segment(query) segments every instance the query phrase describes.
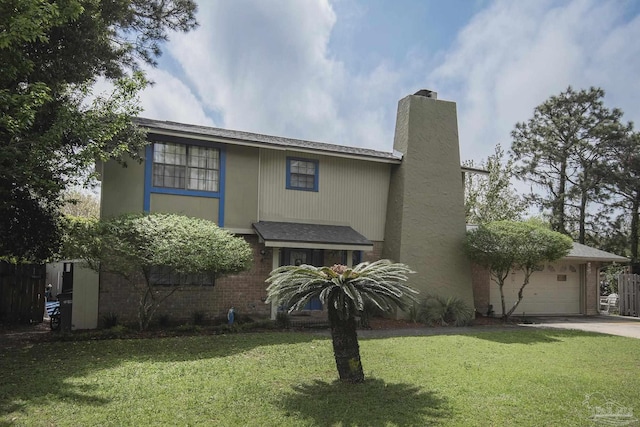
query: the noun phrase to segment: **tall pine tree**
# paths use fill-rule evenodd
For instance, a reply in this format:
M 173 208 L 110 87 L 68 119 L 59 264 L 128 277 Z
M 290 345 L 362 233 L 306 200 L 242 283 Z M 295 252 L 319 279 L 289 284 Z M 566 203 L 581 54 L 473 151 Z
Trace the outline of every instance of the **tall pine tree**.
M 621 122 L 622 110 L 605 108 L 603 101 L 604 91 L 599 88 L 575 91 L 570 86 L 566 91 L 550 98 L 535 109 L 533 117 L 527 122 L 517 123 L 512 133 L 512 149 L 516 163 L 514 173 L 520 179 L 531 182 L 542 190 L 542 194 L 533 192 L 527 198 L 549 213 L 552 230 L 573 236 L 581 243 L 586 243 L 592 212 L 589 208 L 591 203 L 601 201 L 608 195 L 602 191 L 602 175 L 598 173 L 606 155 L 604 145 L 616 145 L 632 127 Z

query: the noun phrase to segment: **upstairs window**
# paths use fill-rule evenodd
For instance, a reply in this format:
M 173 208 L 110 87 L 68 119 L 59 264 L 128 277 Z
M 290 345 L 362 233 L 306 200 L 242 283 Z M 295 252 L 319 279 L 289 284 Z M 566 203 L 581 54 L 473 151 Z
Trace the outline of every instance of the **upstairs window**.
M 287 165 L 286 188 L 288 189 L 308 191 L 318 191 L 318 160 L 293 158 L 287 157 Z
M 153 186 L 158 187 L 200 191 L 219 192 L 220 154 L 220 149 L 172 143 L 155 143 L 153 158 Z

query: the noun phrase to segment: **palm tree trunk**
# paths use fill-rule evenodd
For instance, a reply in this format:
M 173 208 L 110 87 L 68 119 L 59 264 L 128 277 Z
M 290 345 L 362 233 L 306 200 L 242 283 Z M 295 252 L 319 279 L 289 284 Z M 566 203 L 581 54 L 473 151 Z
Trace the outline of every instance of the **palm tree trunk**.
M 360 383 L 364 381 L 364 375 L 361 363 L 356 328 L 356 321 L 354 317 L 350 316 L 346 319 L 341 319 L 336 309 L 329 308 L 329 319 L 331 327 L 331 333 L 335 360 L 340 380 L 345 382 Z

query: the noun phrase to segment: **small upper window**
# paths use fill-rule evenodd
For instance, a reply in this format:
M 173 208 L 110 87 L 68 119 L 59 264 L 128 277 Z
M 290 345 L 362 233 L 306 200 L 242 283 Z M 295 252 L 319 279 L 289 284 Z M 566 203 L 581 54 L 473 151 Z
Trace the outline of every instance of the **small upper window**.
M 219 192 L 219 187 L 220 154 L 219 149 L 171 143 L 155 143 L 153 158 L 153 186 L 161 187 L 200 191 Z
M 309 159 L 287 158 L 287 167 L 286 188 L 289 189 L 309 191 L 318 191 L 318 160 Z

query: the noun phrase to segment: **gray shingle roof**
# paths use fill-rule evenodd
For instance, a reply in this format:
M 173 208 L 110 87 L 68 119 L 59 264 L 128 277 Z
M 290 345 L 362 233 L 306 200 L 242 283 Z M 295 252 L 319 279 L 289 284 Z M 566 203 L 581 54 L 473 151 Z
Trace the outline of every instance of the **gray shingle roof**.
M 253 227 L 261 238 L 266 241 L 273 241 L 328 244 L 367 246 L 371 246 L 372 242 L 349 226 L 281 222 L 261 221 L 253 224 Z
M 578 243 L 574 242 L 573 247 L 565 258 L 572 259 L 581 259 L 595 261 L 617 262 L 624 263 L 631 261 L 628 258 L 620 256 L 601 250 Z
M 362 148 L 337 145 L 268 135 L 196 125 L 142 118 L 137 118 L 136 123 L 140 126 L 148 129 L 152 134 L 153 131 L 178 133 L 187 136 L 196 136 L 200 138 L 221 139 L 228 143 L 241 145 L 248 142 L 261 145 L 266 148 L 273 147 L 310 150 L 329 155 L 347 155 L 394 163 L 399 163 L 402 158 L 402 154 L 398 152 L 385 152 Z

